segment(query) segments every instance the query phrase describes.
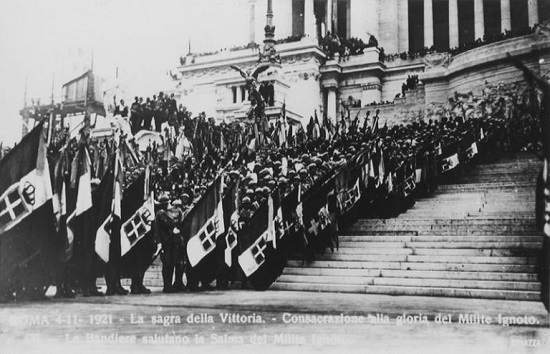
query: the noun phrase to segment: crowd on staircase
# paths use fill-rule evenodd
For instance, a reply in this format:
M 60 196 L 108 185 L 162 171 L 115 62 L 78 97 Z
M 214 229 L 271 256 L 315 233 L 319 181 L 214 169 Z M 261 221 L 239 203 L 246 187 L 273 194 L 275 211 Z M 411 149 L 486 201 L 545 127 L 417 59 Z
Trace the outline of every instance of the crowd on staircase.
M 306 129 L 291 130 L 283 116 L 275 126 L 264 129 L 256 123 L 216 124 L 202 114 L 193 119 L 185 109 L 180 120 L 173 100 L 161 94 L 155 100 L 153 113 L 167 119 L 168 130 L 177 128 L 178 134 L 167 135 L 164 146 L 152 144 L 143 153 L 136 149 L 133 140 L 119 134 L 115 140 L 92 143 L 84 130 L 79 142 L 73 140 L 57 151 L 50 151 L 52 180 L 68 180 L 67 194 L 73 202 L 79 199 L 79 177 L 86 169 L 95 180 L 96 194 L 104 190 L 105 179 L 119 169 L 125 173 L 121 187 L 128 190 L 137 183 L 150 186 L 156 201 L 183 211 L 175 217 L 170 236 L 187 245 L 187 254 L 183 251 L 175 261 L 185 264 L 190 289 L 197 289 L 199 282 L 204 286 L 217 277 L 220 285 L 227 283 L 219 276 L 249 278 L 256 288 L 265 288 L 275 279 L 283 262 L 280 257 L 268 275 L 257 270 L 270 263 L 270 252 L 300 253 L 313 260 L 315 253 L 338 247 L 338 229 L 356 217 L 359 211 L 382 217 L 394 217 L 414 204 L 415 196 L 429 193 L 436 189 L 441 175 L 458 174 L 482 151 L 494 154 L 507 150 L 540 150 L 540 122 L 531 109 L 534 98 L 516 84 L 486 87 L 481 98 L 468 94 L 456 94 L 438 113 L 438 118 L 391 126 L 379 124 L 379 116 L 352 119 L 343 112 L 337 124 L 325 116 L 320 123 L 315 113 Z M 141 217 L 142 229 L 135 225 L 136 234 L 128 241 L 131 246 L 125 255 L 118 256 L 117 267 L 127 258 L 133 258 L 131 264 L 144 263 L 137 275 L 130 270 L 120 271 L 109 282 L 108 294 L 123 294 L 120 277 L 129 274 L 135 282 L 131 291 L 144 293 L 143 274 L 160 248 L 166 254 L 170 247 L 154 237 L 154 225 Z M 221 256 L 215 269 L 223 269 L 214 276 L 202 277 L 201 272 L 193 274 L 193 268 L 210 254 L 214 246 L 229 250 L 229 258 Z M 194 262 L 190 262 L 191 239 L 199 238 L 205 253 Z M 98 250 L 91 247 L 76 234 L 73 247 L 89 247 L 76 251 L 92 255 Z M 140 122 L 134 115 L 152 104 L 140 105 L 138 98 L 131 109 L 130 121 Z M 69 275 L 61 280 L 60 289 L 69 289 L 79 281 Z M 227 199 L 232 211 L 218 209 L 211 201 Z M 250 228 L 264 213 L 268 220 L 277 220 L 275 226 L 267 220 L 263 227 Z M 120 242 L 111 242 L 108 254 L 120 254 Z M 121 214 L 134 217 L 142 201 L 129 207 L 133 211 Z M 159 246 L 135 252 L 147 242 Z M 98 294 L 95 289 L 85 289 L 85 294 Z M 170 279 L 165 291 L 174 291 Z M 215 221 L 210 232 L 206 220 Z M 59 294 L 72 297 L 71 290 Z M 90 267 L 91 263 L 77 264 L 81 267 Z M 255 274 L 264 274 L 260 280 L 254 278 Z M 232 232 L 236 242 L 229 242 Z

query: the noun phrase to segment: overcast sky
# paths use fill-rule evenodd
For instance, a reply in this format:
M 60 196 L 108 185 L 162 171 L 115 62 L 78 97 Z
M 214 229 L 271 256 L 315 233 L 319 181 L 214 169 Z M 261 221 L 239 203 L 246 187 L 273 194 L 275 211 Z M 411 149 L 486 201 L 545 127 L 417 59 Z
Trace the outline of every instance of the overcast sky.
M 41 97 L 43 102 L 48 103 L 54 82 L 54 96 L 60 97 L 62 84 L 83 73 L 90 67 L 93 53 L 94 61 L 94 72 L 107 79 L 114 79 L 117 66 L 119 69 L 119 78 L 128 88 L 130 97 L 136 95 L 147 96 L 165 87 L 169 82 L 166 72 L 179 64 L 179 56 L 187 52 L 190 39 L 193 52 L 208 51 L 247 43 L 248 0 L 15 0 L 3 2 L 0 14 L 0 140 L 11 145 L 20 139 L 20 119 L 18 112 L 23 105 L 26 79 L 28 102 L 33 97 Z

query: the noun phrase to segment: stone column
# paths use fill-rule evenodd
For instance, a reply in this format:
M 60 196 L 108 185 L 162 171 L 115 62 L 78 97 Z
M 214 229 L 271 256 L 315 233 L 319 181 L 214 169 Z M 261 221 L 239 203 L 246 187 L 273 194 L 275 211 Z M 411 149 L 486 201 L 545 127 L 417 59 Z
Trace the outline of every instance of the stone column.
M 511 23 L 510 4 L 510 0 L 502 0 L 500 1 L 501 9 L 501 32 L 505 32 L 507 30 L 511 30 Z
M 333 121 L 333 122 L 337 122 L 338 121 L 337 110 L 337 98 L 336 89 L 338 89 L 334 86 L 329 86 L 328 88 L 327 103 L 327 117 Z
M 336 34 L 338 31 L 338 0 L 333 0 L 332 3 L 332 16 L 334 24 L 334 26 L 333 30 Z
M 237 104 L 241 104 L 242 102 L 242 97 L 241 86 L 239 85 L 240 86 L 236 86 L 236 102 Z
M 533 27 L 534 25 L 539 23 L 538 6 L 538 0 L 528 0 L 528 12 L 529 22 L 528 22 L 530 27 Z
M 433 21 L 433 7 L 432 0 L 424 0 L 424 46 L 428 48 L 432 47 L 434 44 Z
M 305 0 L 304 13 L 304 34 L 306 37 L 315 38 L 316 36 L 316 23 L 314 11 L 314 4 L 313 0 Z
M 474 14 L 475 34 L 474 39 L 476 40 L 480 38 L 482 39 L 485 33 L 484 20 L 484 13 L 483 0 L 475 0 L 474 3 Z
M 399 30 L 398 47 L 400 53 L 407 51 L 409 51 L 409 32 L 408 9 L 408 1 L 399 1 L 398 6 L 398 19 L 399 25 L 398 23 Z
M 255 19 L 255 6 L 256 0 L 249 0 L 249 8 L 250 12 L 249 17 L 249 42 L 251 43 L 255 42 L 256 38 L 256 34 L 255 30 L 256 26 Z
M 333 33 L 332 23 L 333 13 L 333 0 L 327 0 L 326 3 L 326 10 L 325 23 L 326 27 L 325 27 L 327 32 Z
M 449 0 L 449 47 L 451 48 L 458 47 L 459 43 L 459 34 L 458 11 L 458 7 L 457 0 Z

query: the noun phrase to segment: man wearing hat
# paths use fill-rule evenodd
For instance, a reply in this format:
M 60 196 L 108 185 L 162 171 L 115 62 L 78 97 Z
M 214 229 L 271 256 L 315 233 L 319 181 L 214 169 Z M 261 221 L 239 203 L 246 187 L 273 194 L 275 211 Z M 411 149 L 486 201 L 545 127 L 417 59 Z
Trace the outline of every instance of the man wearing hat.
M 183 284 L 181 279 L 183 275 L 183 266 L 179 260 L 183 261 L 182 253 L 183 251 L 183 239 L 179 228 L 183 217 L 183 213 L 181 209 L 181 201 L 175 201 L 175 205 L 169 208 L 169 197 L 166 195 L 161 195 L 157 205 L 160 210 L 157 212 L 155 220 L 155 235 L 157 242 L 162 245 L 161 260 L 163 264 L 162 271 L 163 282 L 164 286 L 163 293 L 172 293 L 183 290 Z M 176 280 L 174 286 L 171 282 L 174 275 L 174 270 L 176 270 Z

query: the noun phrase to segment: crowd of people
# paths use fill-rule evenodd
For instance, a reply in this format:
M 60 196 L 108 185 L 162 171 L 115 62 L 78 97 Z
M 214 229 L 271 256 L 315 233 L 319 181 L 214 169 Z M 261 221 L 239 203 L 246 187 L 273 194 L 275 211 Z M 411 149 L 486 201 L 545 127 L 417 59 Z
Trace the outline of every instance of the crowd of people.
M 418 87 L 419 81 L 418 75 L 408 75 L 408 76 L 405 83 L 402 84 L 402 96 L 405 97 L 405 92 L 409 90 L 414 90 Z
M 245 225 L 277 189 L 283 198 L 298 189 L 303 195 L 343 168 L 360 169 L 362 156 L 367 156 L 373 162 L 369 168 L 369 181 L 361 210 L 361 217 L 395 217 L 412 205 L 416 196 L 426 194 L 436 189 L 441 176 L 459 175 L 475 155 L 472 143 L 487 154 L 499 154 L 505 151 L 540 150 L 540 123 L 536 114 L 531 110 L 533 97 L 518 84 L 495 85 L 487 85 L 480 97 L 470 94 L 457 94 L 433 117 L 406 124 L 380 127 L 378 109 L 372 118 L 369 111 L 361 117 L 343 113 L 337 123 L 325 116 L 320 120 L 315 113 L 305 128 L 289 129 L 284 118 L 262 130 L 254 123 L 237 122 L 217 124 L 202 113 L 194 117 L 187 111 L 179 118 L 173 99 L 160 94 L 143 106 L 137 98 L 130 111 L 125 110 L 123 102 L 117 109 L 117 115 L 130 114 L 130 121 L 144 127 L 141 119 L 132 120 L 132 114 L 168 117 L 165 123 L 179 132 L 162 145 L 153 143 L 144 151 L 139 151 L 131 138 L 122 136 L 122 142 L 118 148 L 124 154 L 125 177 L 124 186 L 129 187 L 142 175 L 147 166 L 153 166 L 151 177 L 158 212 L 155 223 L 156 243 L 162 245 L 161 258 L 164 264 L 165 292 L 183 291 L 186 287 L 182 280 L 188 266 L 184 248 L 186 235 L 181 234 L 181 226 L 187 214 L 198 204 L 220 174 L 224 176 L 226 189 L 238 182 L 237 203 L 238 224 Z M 114 142 L 109 140 L 91 141 L 87 144 L 91 161 L 93 182 L 97 186 L 107 171 L 115 149 Z M 304 224 L 291 250 L 313 259 L 317 253 L 335 245 L 331 241 L 317 237 L 313 229 Z M 143 284 L 143 272 L 133 279 L 132 293 L 148 293 Z M 75 296 L 69 287 L 79 282 L 67 281 L 68 285 L 60 286 L 60 296 Z M 107 294 L 123 294 L 128 293 L 116 282 L 112 282 Z M 462 164 L 450 168 L 445 160 L 456 153 Z M 73 140 L 66 148 L 77 154 L 81 143 Z M 76 180 L 76 168 L 69 169 L 70 180 Z M 97 289 L 84 289 L 86 295 L 98 295 Z M 198 284 L 188 284 L 186 289 L 197 290 Z M 423 179 L 416 179 L 420 169 Z

